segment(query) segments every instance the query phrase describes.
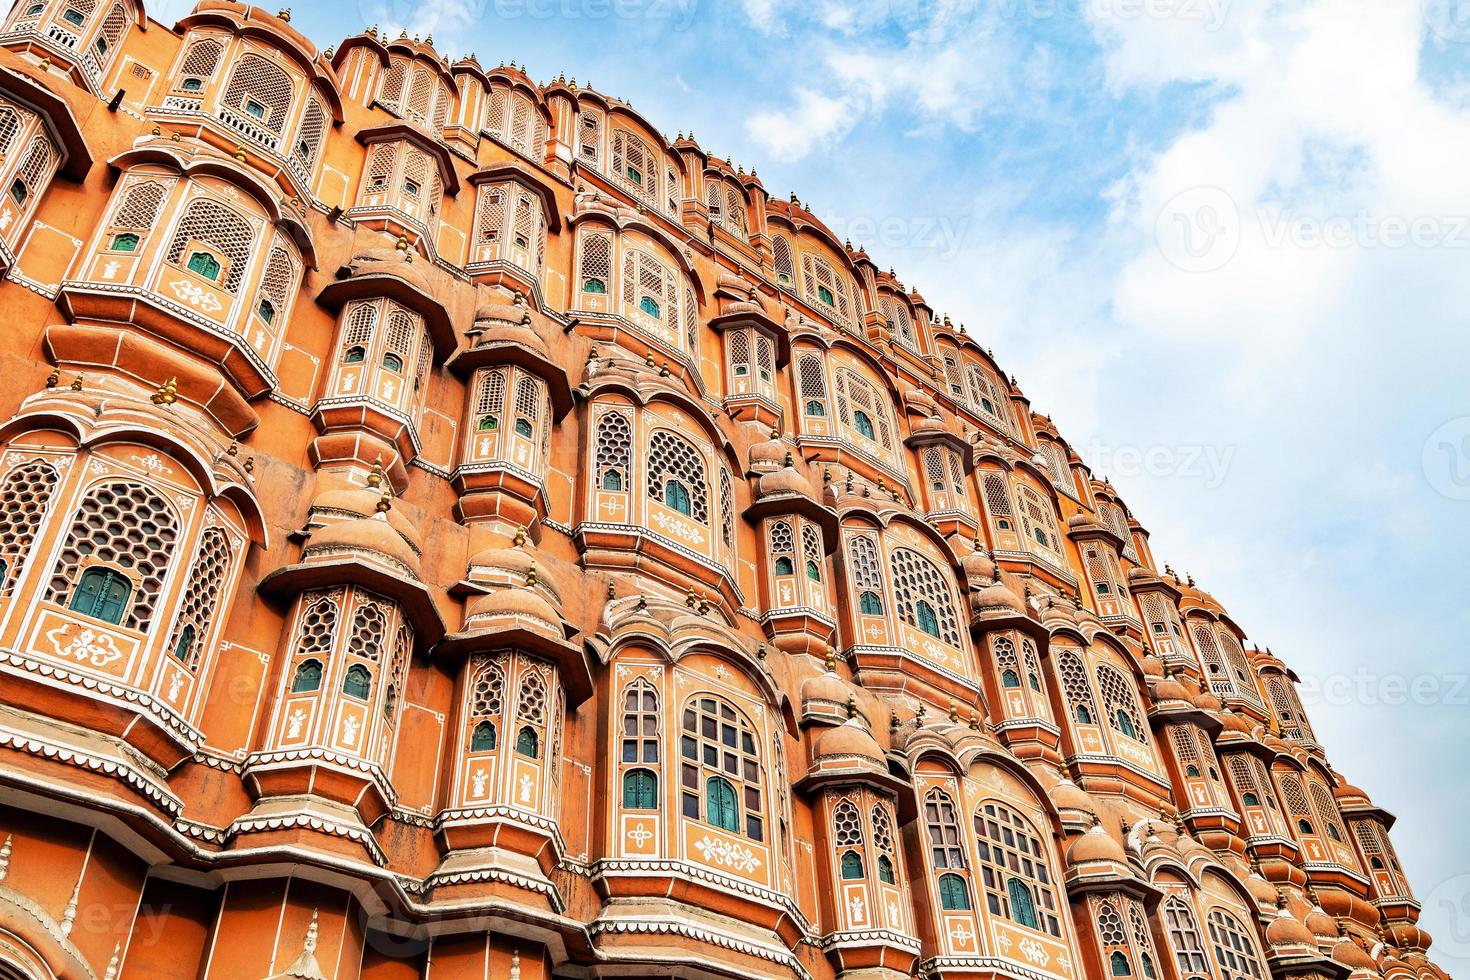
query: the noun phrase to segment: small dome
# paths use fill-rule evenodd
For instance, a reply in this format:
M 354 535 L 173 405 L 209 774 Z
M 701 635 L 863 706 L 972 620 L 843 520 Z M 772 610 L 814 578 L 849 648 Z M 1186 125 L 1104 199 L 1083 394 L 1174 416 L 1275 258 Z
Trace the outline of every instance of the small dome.
M 911 389 L 905 395 L 905 402 L 908 409 L 919 413 L 927 417 L 937 414 L 938 410 L 937 405 L 932 397 L 926 392 L 920 389 Z
M 1126 863 L 1127 857 L 1123 847 L 1108 834 L 1099 822 L 1075 840 L 1068 850 L 1066 857 L 1069 866 L 1075 867 L 1086 864 L 1101 862 Z
M 1002 582 L 998 580 L 992 584 L 980 590 L 975 596 L 972 604 L 977 612 L 992 612 L 1011 613 L 1017 615 L 1025 615 L 1024 601 L 1018 595 Z
M 1163 663 L 1159 658 L 1151 654 L 1143 656 L 1140 662 L 1140 666 L 1143 673 L 1146 677 L 1159 677 L 1163 675 Z
M 993 555 L 982 549 L 977 540 L 975 548 L 961 559 L 961 565 L 969 581 L 973 584 L 998 581 L 997 570 Z
M 1338 801 L 1347 805 L 1372 806 L 1372 802 L 1366 791 L 1350 783 L 1343 781 L 1334 788 L 1334 795 Z
M 784 466 L 780 469 L 763 475 L 759 478 L 757 496 L 761 498 L 769 496 L 792 495 L 813 496 L 811 487 L 806 478 L 792 466 Z
M 401 565 L 416 579 L 419 575 L 419 559 L 413 549 L 381 514 L 373 517 L 336 521 L 313 532 L 303 551 L 303 560 L 309 560 L 315 557 L 328 559 L 340 556 L 344 553 L 357 553 Z
M 749 451 L 749 465 L 752 470 L 762 472 L 778 469 L 784 466 L 789 450 L 788 446 L 780 439 L 779 434 L 773 431 L 770 439 L 753 444 Z
M 825 671 L 808 678 L 801 686 L 801 697 L 803 704 L 814 701 L 844 706 L 853 694 L 853 689 L 835 673 L 830 671 Z
M 1182 684 L 1170 674 L 1155 683 L 1152 690 L 1153 696 L 1156 702 L 1173 701 L 1189 702 L 1190 698 L 1188 692 Z
M 466 627 L 472 630 L 488 627 L 496 621 L 510 621 L 526 625 L 558 640 L 564 639 L 560 617 L 548 601 L 535 589 L 528 587 L 506 587 L 474 598 L 467 606 Z
M 1253 726 L 1250 720 L 1240 713 L 1227 708 L 1219 711 L 1218 716 L 1225 730 L 1250 735 L 1253 731 Z
M 1210 712 L 1221 712 L 1224 704 L 1208 688 L 1204 688 L 1192 698 L 1192 703 L 1202 710 Z
M 417 555 L 422 553 L 422 540 L 417 528 L 400 509 L 391 508 L 386 511 L 378 511 L 383 499 L 382 492 L 371 488 L 344 488 L 320 493 L 311 504 L 308 510 L 312 516 L 322 515 L 344 517 L 372 518 L 381 513 L 395 530 L 406 539 Z
M 1266 929 L 1266 937 L 1268 944 L 1274 947 L 1297 946 L 1316 947 L 1316 939 L 1303 923 L 1296 919 L 1282 902 L 1275 917 Z
M 936 413 L 922 418 L 913 424 L 912 431 L 914 435 L 929 434 L 944 434 L 948 431 L 941 417 Z
M 1363 970 L 1377 974 L 1377 964 L 1369 953 L 1363 949 L 1361 945 L 1350 937 L 1344 936 L 1332 949 L 1331 956 L 1334 961 L 1354 971 Z
M 1076 624 L 1076 616 L 1068 604 L 1064 602 L 1058 602 L 1051 596 L 1041 606 L 1040 619 L 1043 624 L 1051 628 Z
M 882 765 L 886 765 L 882 749 L 863 724 L 854 717 L 843 724 L 829 729 L 817 739 L 814 750 L 814 758 L 859 758 Z
M 1261 875 L 1258 868 L 1252 867 L 1249 875 L 1245 876 L 1243 883 L 1258 905 L 1267 906 L 1275 905 L 1277 899 L 1277 892 L 1274 886 Z
M 1337 920 L 1327 913 L 1318 905 L 1314 903 L 1310 907 L 1303 920 L 1308 929 L 1316 936 L 1322 939 L 1328 939 L 1337 935 Z
M 433 292 L 428 276 L 427 264 L 411 261 L 411 250 L 385 247 L 367 247 L 358 250 L 352 257 L 348 265 L 349 278 L 370 275 L 390 275 L 400 279 L 431 297 Z
M 1059 810 L 1070 810 L 1079 811 L 1094 815 L 1097 813 L 1097 805 L 1091 796 L 1069 779 L 1062 779 L 1050 791 L 1051 800 Z

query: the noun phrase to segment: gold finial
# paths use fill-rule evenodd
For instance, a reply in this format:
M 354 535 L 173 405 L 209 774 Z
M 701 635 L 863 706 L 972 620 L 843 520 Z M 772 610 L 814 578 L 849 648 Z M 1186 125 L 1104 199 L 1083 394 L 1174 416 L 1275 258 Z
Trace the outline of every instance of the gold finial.
M 786 453 L 784 462 L 786 467 L 792 467 L 794 464 L 794 457 L 791 451 L 789 449 Z
M 956 723 L 959 721 L 959 713 L 957 701 L 951 699 L 948 712 L 950 721 Z
M 390 493 L 385 489 L 374 506 L 378 513 L 385 514 L 392 508 L 392 498 Z
M 855 696 L 850 694 L 846 702 L 846 710 L 848 719 L 854 719 L 857 714 L 857 704 Z
M 693 609 L 698 605 L 698 597 L 692 588 L 688 590 L 685 601 L 688 608 Z
M 526 580 L 526 587 L 535 587 L 539 582 L 534 561 L 532 561 L 528 569 Z
M 898 716 L 896 712 L 891 710 L 889 726 L 891 732 L 895 733 L 900 729 L 900 724 Z
M 670 376 L 670 366 L 668 361 L 664 361 L 661 366 L 659 372 L 660 377 L 666 377 Z
M 969 721 L 969 728 L 974 731 L 980 731 L 980 719 L 978 711 L 972 711 Z
M 367 478 L 367 486 L 374 489 L 379 488 L 383 482 L 382 456 L 379 453 L 376 458 L 372 469 Z
M 75 377 L 70 386 L 73 391 L 79 391 L 83 390 L 83 375 L 79 373 Z
M 232 439 L 232 440 L 226 450 L 226 454 L 231 457 L 237 456 L 239 452 L 239 445 L 237 440 Z
M 705 615 L 709 612 L 710 606 L 709 598 L 706 596 L 700 596 L 697 608 L 698 613 L 701 615 Z
M 395 248 L 399 251 L 408 252 L 410 247 L 410 243 L 405 235 L 400 235 L 395 244 Z
M 611 601 L 616 599 L 616 588 L 614 583 L 610 581 L 607 587 L 607 599 Z
M 334 46 L 329 46 L 324 52 L 324 56 L 326 60 L 330 61 L 334 58 L 335 50 Z
M 289 23 L 291 19 L 291 12 L 290 8 L 283 8 L 278 11 L 277 15 L 279 19 L 286 23 Z
M 248 159 L 246 148 L 242 144 L 237 146 L 234 155 L 238 162 L 245 163 Z
M 829 649 L 824 659 L 826 672 L 836 674 L 836 656 L 835 651 Z
M 154 405 L 173 405 L 177 400 L 177 380 L 172 378 L 159 385 L 154 394 L 149 398 Z
M 518 527 L 513 538 L 514 546 L 518 548 L 524 548 L 527 540 L 525 527 Z
M 636 611 L 640 613 L 646 611 L 648 605 L 646 595 L 640 594 L 637 601 Z
M 654 368 L 657 366 L 652 350 L 648 351 L 646 356 L 645 365 L 650 368 Z
M 759 643 L 757 650 L 757 659 L 762 662 L 766 659 L 768 652 L 766 645 L 763 643 Z
M 255 467 L 254 456 L 248 457 L 243 465 L 243 468 L 247 474 L 253 473 Z
M 916 720 L 921 722 L 927 714 L 927 705 L 923 702 L 919 702 L 916 708 L 915 714 Z
M 54 368 L 47 377 L 45 383 L 46 389 L 54 389 L 59 384 L 60 374 L 59 368 Z

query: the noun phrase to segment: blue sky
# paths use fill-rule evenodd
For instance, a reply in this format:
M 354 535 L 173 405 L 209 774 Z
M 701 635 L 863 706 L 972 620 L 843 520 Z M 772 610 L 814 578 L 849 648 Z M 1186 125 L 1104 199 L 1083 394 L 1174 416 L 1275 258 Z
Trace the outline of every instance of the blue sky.
M 1401 818 L 1394 837 L 1419 894 L 1440 962 L 1452 971 L 1470 968 L 1470 844 L 1458 828 L 1467 748 L 1467 549 L 1470 539 L 1470 178 L 1470 0 L 664 0 L 367 0 L 302 4 L 294 22 L 324 46 L 369 23 L 434 35 L 440 51 L 523 63 L 538 80 L 563 72 L 627 100 L 668 133 L 693 129 L 705 149 L 757 170 L 773 195 L 797 195 L 982 340 L 1151 529 L 1156 553 L 1218 596 L 1253 638 L 1293 664 L 1335 765 Z

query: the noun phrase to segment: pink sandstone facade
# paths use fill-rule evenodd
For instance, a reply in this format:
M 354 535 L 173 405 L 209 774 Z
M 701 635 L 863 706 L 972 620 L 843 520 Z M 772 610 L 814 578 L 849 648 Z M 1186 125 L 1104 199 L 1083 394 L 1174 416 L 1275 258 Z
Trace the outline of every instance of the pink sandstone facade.
M 1145 528 L 975 339 L 811 215 L 682 135 L 670 142 L 625 104 L 563 78 L 537 85 L 518 68 L 443 59 L 430 41 L 362 34 L 321 52 L 280 14 L 208 0 L 174 26 L 149 21 L 142 0 L 18 0 L 0 33 L 0 586 L 0 978 L 278 980 L 659 977 L 1440 980 L 1382 810 L 1329 766 L 1281 659 L 1251 644 L 1220 602 L 1155 559 Z

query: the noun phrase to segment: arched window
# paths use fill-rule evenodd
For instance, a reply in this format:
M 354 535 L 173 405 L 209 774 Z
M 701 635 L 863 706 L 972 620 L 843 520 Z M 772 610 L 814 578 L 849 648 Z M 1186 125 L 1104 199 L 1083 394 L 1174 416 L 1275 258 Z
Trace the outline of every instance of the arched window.
M 84 572 L 72 597 L 69 608 L 82 614 L 114 624 L 120 624 L 127 607 L 127 601 L 132 589 L 132 584 L 123 574 L 110 568 L 92 567 Z
M 36 535 L 47 512 L 58 478 L 55 468 L 44 461 L 36 460 L 12 469 L 0 484 L 0 595 L 12 595 L 21 568 L 32 553 Z
M 795 275 L 792 246 L 789 240 L 783 235 L 777 235 L 773 237 L 773 262 L 778 282 L 782 285 L 791 285 Z
M 960 827 L 952 800 L 945 792 L 936 788 L 929 791 L 925 796 L 924 813 L 933 864 L 936 869 L 964 869 L 966 865 Z
M 137 251 L 141 240 L 137 233 L 127 232 L 114 235 L 108 248 L 113 251 L 130 253 Z
M 363 664 L 353 664 L 348 669 L 344 678 L 342 693 L 360 699 L 366 699 L 370 696 L 372 677 L 371 672 Z
M 580 278 L 583 294 L 603 295 L 608 292 L 611 270 L 612 243 L 610 237 L 602 233 L 586 232 L 579 239 L 581 248 L 580 269 Z
M 1043 693 L 1043 686 L 1041 678 L 1041 671 L 1035 645 L 1029 638 L 1022 637 L 1022 654 L 1028 678 L 1028 683 L 1032 690 L 1038 693 Z
M 890 556 L 895 603 L 899 616 L 905 623 L 954 647 L 960 647 L 960 636 L 953 608 L 952 593 L 943 573 L 927 558 L 912 549 L 895 548 Z
M 775 565 L 775 574 L 779 576 L 785 576 L 794 574 L 794 566 L 791 558 L 784 556 L 776 558 Z
M 846 273 L 838 273 L 828 261 L 811 254 L 804 254 L 802 258 L 804 295 L 808 302 L 814 302 L 826 308 L 830 317 L 837 323 L 849 326 L 853 325 L 853 305 Z
M 1061 934 L 1060 918 L 1051 875 L 1041 838 L 1018 812 L 998 803 L 985 803 L 975 811 L 974 819 L 987 904 L 991 914 L 1008 918 L 1020 925 L 1056 936 Z
M 892 829 L 893 822 L 886 805 L 880 803 L 873 806 L 870 813 L 873 830 L 874 846 L 878 853 L 877 865 L 879 880 L 888 884 L 896 884 L 896 853 Z
M 850 800 L 844 799 L 838 803 L 833 813 L 833 824 L 832 845 L 842 852 L 839 864 L 840 877 L 844 880 L 860 880 L 866 877 L 861 850 L 864 845 L 864 833 L 861 815 L 856 807 Z
M 521 726 L 516 737 L 516 753 L 528 758 L 540 758 L 541 736 L 547 726 L 547 690 L 546 681 L 542 674 L 534 669 L 523 673 L 516 708 L 516 720 Z
M 685 515 L 691 515 L 691 504 L 688 490 L 679 480 L 671 479 L 665 483 L 664 494 L 664 501 L 665 505 Z
M 157 492 L 137 484 L 114 482 L 95 487 L 83 498 L 55 566 L 46 597 L 48 601 L 70 607 L 138 631 L 148 630 L 178 536 L 177 523 L 172 506 Z M 93 569 L 98 573 L 83 581 L 84 571 Z
M 213 282 L 217 281 L 222 270 L 220 262 L 213 254 L 203 251 L 197 251 L 190 254 L 186 267 L 191 271 Z
M 1062 651 L 1057 658 L 1058 670 L 1060 674 L 1066 701 L 1070 705 L 1073 716 L 1079 724 L 1095 724 L 1097 716 L 1091 688 L 1086 670 L 1080 657 L 1074 651 Z
M 734 833 L 740 833 L 739 811 L 734 788 L 729 781 L 720 776 L 709 776 L 706 782 L 706 799 L 705 818 L 707 822 L 716 827 Z
M 720 828 L 758 841 L 765 839 L 761 768 L 757 752 L 755 731 L 748 721 L 727 702 L 710 696 L 700 696 L 687 703 L 682 714 L 680 747 L 681 763 L 681 809 L 685 817 L 704 820 Z M 699 799 L 702 790 L 706 800 Z
M 292 85 L 290 77 L 285 71 L 257 55 L 248 54 L 239 60 L 221 102 L 223 106 L 243 112 L 262 123 L 274 133 L 281 134 L 290 113 L 292 98 Z
M 854 589 L 858 591 L 860 612 L 864 615 L 880 615 L 884 612 L 880 595 L 884 589 L 875 539 L 867 535 L 853 535 L 848 542 L 848 571 Z
M 821 360 L 815 354 L 803 354 L 798 361 L 798 376 L 800 395 L 803 402 L 806 416 L 825 417 L 827 413 L 826 407 L 828 395 L 825 374 Z
M 606 412 L 599 417 L 594 442 L 594 461 L 598 477 L 598 484 L 605 490 L 623 490 L 627 483 L 626 477 L 631 461 L 631 423 L 626 415 L 616 412 Z
M 1194 913 L 1187 904 L 1177 897 L 1171 896 L 1163 905 L 1164 921 L 1181 976 L 1185 980 L 1202 980 L 1209 977 L 1208 961 L 1205 953 L 1201 936 Z
M 657 776 L 650 770 L 643 768 L 629 769 L 623 774 L 622 789 L 622 805 L 624 809 L 637 810 L 654 810 L 658 808 Z
M 1234 980 L 1265 980 L 1255 945 L 1247 932 L 1233 915 L 1218 907 L 1208 912 L 1207 926 L 1217 962 L 1223 974 Z
M 478 722 L 472 732 L 470 744 L 470 751 L 474 753 L 490 751 L 496 749 L 497 737 L 496 729 L 493 723 L 487 720 Z
M 253 229 L 245 218 L 224 205 L 210 199 L 197 199 L 189 204 L 178 227 L 166 258 L 175 265 L 185 261 L 189 270 L 221 285 L 227 292 L 236 293 L 242 284 L 255 237 Z M 208 246 L 209 250 L 199 249 L 200 245 Z
M 660 429 L 653 433 L 649 442 L 648 467 L 648 490 L 650 497 L 707 526 L 709 522 L 709 499 L 705 460 L 692 444 L 667 430 Z
M 790 523 L 786 521 L 777 521 L 770 526 L 769 539 L 770 553 L 774 556 L 773 568 L 775 576 L 788 576 L 794 574 L 795 536 Z
M 886 394 L 882 393 L 869 381 L 848 368 L 840 368 L 835 372 L 839 418 L 857 435 L 874 443 L 886 453 L 890 453 L 894 447 L 892 432 L 891 414 L 885 404 Z
M 659 764 L 660 759 L 658 693 L 646 679 L 638 679 L 625 692 L 622 730 L 621 761 L 627 763 Z
M 944 911 L 967 911 L 971 909 L 971 904 L 967 884 L 961 876 L 954 874 L 945 874 L 940 876 L 938 883 L 941 906 Z
M 1109 665 L 1098 665 L 1098 677 L 1104 702 L 1107 706 L 1112 727 L 1127 737 L 1144 744 L 1148 743 L 1146 731 L 1140 721 L 1141 715 L 1137 703 L 1136 694 L 1130 682 L 1118 671 Z
M 219 527 L 211 527 L 201 537 L 196 559 L 180 604 L 178 617 L 170 645 L 175 657 L 192 669 L 199 663 L 199 652 L 195 643 L 206 634 L 220 603 L 222 589 L 231 569 L 232 556 L 228 538 Z
M 1111 975 L 1115 977 L 1125 977 L 1132 976 L 1132 970 L 1126 955 L 1120 951 L 1113 951 L 1109 958 Z
M 291 688 L 291 693 L 308 693 L 318 691 L 321 686 L 323 670 L 322 663 L 314 659 L 308 659 L 298 664 L 294 672 Z

